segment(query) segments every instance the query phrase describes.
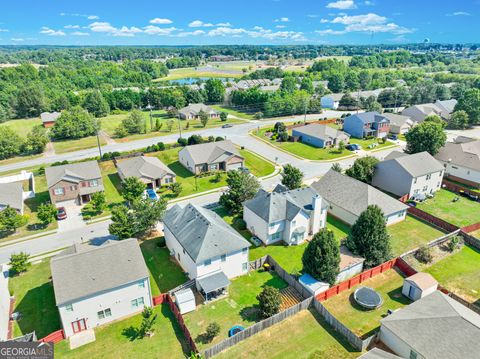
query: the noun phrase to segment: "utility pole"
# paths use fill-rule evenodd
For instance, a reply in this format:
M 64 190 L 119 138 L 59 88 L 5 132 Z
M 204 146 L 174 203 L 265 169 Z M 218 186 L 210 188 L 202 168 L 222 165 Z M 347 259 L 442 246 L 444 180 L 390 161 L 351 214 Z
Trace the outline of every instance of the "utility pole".
M 177 114 L 177 119 L 179 130 L 179 137 L 182 138 L 181 125 L 180 116 L 181 115 Z
M 304 124 L 306 124 L 306 119 L 307 107 L 307 103 L 305 100 L 304 107 Z
M 357 114 L 359 113 L 360 99 L 360 88 L 358 88 L 357 95 Z
M 98 120 L 96 120 L 95 126 L 96 130 L 97 144 L 99 152 L 100 158 L 100 159 L 102 158 L 102 154 L 100 142 L 99 135 L 99 127 Z
M 149 114 L 150 118 L 150 132 L 154 131 L 153 130 L 153 121 L 152 106 L 151 107 L 149 100 L 148 102 L 148 109 L 150 110 Z

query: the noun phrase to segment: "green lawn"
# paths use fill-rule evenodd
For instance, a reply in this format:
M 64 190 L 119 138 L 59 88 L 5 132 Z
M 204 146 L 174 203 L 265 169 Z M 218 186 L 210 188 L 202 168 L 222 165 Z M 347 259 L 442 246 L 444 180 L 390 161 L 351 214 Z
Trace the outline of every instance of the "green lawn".
M 242 358 L 259 358 L 263 357 L 283 359 L 312 358 L 325 359 L 356 358 L 361 354 L 356 352 L 341 335 L 334 331 L 314 309 L 303 311 L 224 351 L 217 356 L 219 359 Z
M 428 224 L 409 215 L 407 215 L 405 220 L 401 222 L 388 227 L 388 231 L 391 237 L 391 243 L 393 256 L 398 256 L 408 251 L 416 248 L 444 235 L 443 232 Z
M 106 200 L 109 205 L 121 203 L 124 201 L 121 192 L 121 182 L 120 178 L 117 173 L 117 170 L 113 162 L 114 161 L 104 161 L 98 163 L 101 170 L 103 183 L 105 190 L 105 194 Z
M 390 141 L 386 141 L 385 143 L 381 143 L 376 139 L 367 140 L 363 139 L 359 139 L 351 137 L 349 143 L 353 144 L 357 144 L 361 145 L 363 150 L 368 151 L 373 150 L 377 150 L 386 147 L 390 146 L 395 145 L 394 143 Z M 378 145 L 372 148 L 368 148 L 369 145 L 374 145 L 372 144 L 376 144 Z
M 176 261 L 171 257 L 168 248 L 163 245 L 165 245 L 163 237 L 144 241 L 140 244 L 143 256 L 150 272 L 150 279 L 152 291 L 152 295 L 155 296 L 168 291 L 186 282 L 188 278 Z
M 196 70 L 195 68 L 192 67 L 188 68 L 182 68 L 169 70 L 168 76 L 156 79 L 156 81 L 164 81 L 177 80 L 187 78 L 201 78 L 205 77 L 216 78 L 239 78 L 243 76 L 243 74 L 232 74 L 227 72 L 205 71 Z
M 198 307 L 196 311 L 184 315 L 184 320 L 199 348 L 202 350 L 227 338 L 229 329 L 234 325 L 250 326 L 261 319 L 258 312 L 256 296 L 261 292 L 263 287 L 267 285 L 281 289 L 288 286 L 275 272 L 253 271 L 249 273 L 232 280 L 228 290 L 228 297 Z M 216 322 L 220 325 L 220 334 L 210 343 L 203 343 L 201 339 L 209 323 Z
M 11 129 L 20 136 L 22 137 L 26 137 L 27 135 L 33 128 L 42 124 L 42 122 L 40 118 L 31 118 L 27 119 L 20 119 L 10 120 L 3 123 L 0 123 L 0 127 L 5 126 L 3 127 L 8 127 Z
M 83 138 L 74 140 L 70 140 L 58 141 L 53 142 L 55 153 L 58 154 L 66 153 L 90 148 L 95 147 L 98 145 L 96 136 L 91 136 Z M 106 144 L 105 140 L 100 136 L 100 145 L 102 146 Z
M 10 278 L 9 287 L 11 294 L 15 296 L 15 311 L 21 312 L 21 320 L 14 322 L 14 337 L 35 331 L 38 338 L 41 338 L 61 328 L 60 319 L 55 302 L 53 286 L 50 280 L 50 260 L 45 260 L 40 263 L 32 265 L 26 273 Z
M 327 228 L 333 231 L 335 237 L 339 242 L 343 239 L 347 237 L 350 231 L 350 226 L 344 222 L 330 215 L 327 215 Z
M 254 115 L 243 112 L 238 111 L 227 106 L 215 105 L 213 105 L 209 106 L 219 111 L 226 112 L 231 115 L 242 119 L 249 120 L 253 119 L 254 117 Z
M 478 302 L 480 307 L 480 251 L 471 246 L 465 245 L 457 252 L 442 259 L 430 266 L 423 269 L 422 270 L 431 274 L 442 286 L 472 302 Z
M 254 176 L 258 177 L 262 177 L 267 176 L 273 173 L 275 169 L 275 167 L 272 163 L 249 151 L 240 149 L 239 154 L 245 158 L 245 165 L 251 172 Z
M 147 358 L 151 357 L 164 358 L 183 358 L 190 353 L 184 337 L 172 313 L 166 304 L 155 308 L 154 313 L 158 316 L 153 326 L 154 332 L 154 337 L 141 339 L 135 338 L 135 330 L 140 326 L 142 319 L 141 315 L 137 315 L 129 318 L 96 328 L 95 331 L 96 341 L 73 350 L 69 350 L 69 343 L 65 340 L 55 345 L 55 356 L 61 358 L 73 358 L 78 359 L 83 358 L 87 359 L 94 358 Z
M 403 284 L 403 277 L 394 269 L 392 269 L 380 274 L 361 283 L 323 302 L 322 302 L 329 312 L 357 335 L 367 337 L 379 328 L 381 320 L 385 314 L 387 309 L 395 310 L 411 303 L 401 292 Z M 359 286 L 367 286 L 376 290 L 382 297 L 384 302 L 382 306 L 374 310 L 365 310 L 353 301 L 353 293 Z
M 480 220 L 480 203 L 458 195 L 445 189 L 441 189 L 435 193 L 434 198 L 428 199 L 421 203 L 417 204 L 417 209 L 418 208 L 440 218 L 455 225 L 462 227 L 479 222 Z M 458 201 L 454 202 L 452 200 L 458 196 Z

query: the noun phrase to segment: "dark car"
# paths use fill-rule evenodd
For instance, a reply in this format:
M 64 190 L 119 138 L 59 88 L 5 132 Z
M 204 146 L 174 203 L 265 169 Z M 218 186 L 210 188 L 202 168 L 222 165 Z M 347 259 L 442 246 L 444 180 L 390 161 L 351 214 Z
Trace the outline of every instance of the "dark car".
M 347 150 L 353 151 L 360 150 L 361 148 L 361 146 L 357 144 L 348 144 L 346 147 Z
M 231 124 L 225 124 L 221 126 L 223 127 L 221 128 L 230 128 L 234 126 Z
M 387 137 L 392 140 L 397 140 L 398 138 L 399 137 L 395 134 L 391 134 Z
M 63 220 L 67 218 L 67 215 L 65 207 L 60 207 L 59 209 L 58 207 L 57 214 L 57 219 L 59 220 Z

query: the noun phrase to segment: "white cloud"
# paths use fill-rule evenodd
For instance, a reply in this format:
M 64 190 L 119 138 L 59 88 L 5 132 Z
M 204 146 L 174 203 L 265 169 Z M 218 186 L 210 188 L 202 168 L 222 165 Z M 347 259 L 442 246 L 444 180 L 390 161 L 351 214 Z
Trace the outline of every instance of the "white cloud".
M 320 16 L 317 14 L 308 14 L 307 17 L 310 18 L 317 18 Z
M 76 36 L 89 36 L 90 34 L 86 32 L 76 31 L 74 32 L 73 32 L 69 35 Z
M 117 29 L 107 22 L 94 22 L 89 25 L 90 30 L 94 32 L 109 33 L 113 33 L 117 31 Z
M 178 29 L 174 27 L 162 28 L 152 25 L 148 25 L 143 28 L 144 33 L 149 34 L 147 35 L 152 35 L 167 36 L 173 34 L 171 33 L 178 30 Z
M 0 32 L 9 32 L 9 30 L 7 29 L 0 28 Z
M 272 40 L 284 40 L 303 41 L 307 41 L 302 32 L 288 31 L 275 31 L 268 29 L 266 29 L 260 26 L 255 26 L 252 30 L 248 30 L 243 28 L 233 28 L 221 27 L 214 29 L 210 30 L 207 34 L 208 36 L 213 37 L 227 36 L 236 37 L 248 36 L 254 38 L 262 38 Z
M 98 20 L 99 18 L 100 17 L 96 15 L 92 15 L 77 13 L 67 13 L 63 12 L 58 15 L 63 16 L 67 16 L 78 17 L 82 17 L 86 18 L 90 20 Z
M 338 35 L 345 34 L 345 31 L 337 30 L 328 29 L 324 30 L 318 30 L 314 32 L 322 36 L 329 35 Z
M 339 0 L 339 1 L 328 3 L 326 7 L 329 8 L 340 9 L 344 10 L 349 9 L 356 9 L 357 7 L 353 0 Z
M 26 41 L 22 38 L 11 38 L 10 40 L 14 42 L 21 42 Z
M 78 29 L 81 27 L 78 25 L 67 25 L 63 27 L 66 29 Z
M 451 13 L 445 15 L 447 16 L 470 16 L 471 14 L 467 12 L 463 11 L 456 11 L 458 12 L 455 12 Z
M 50 36 L 64 36 L 67 34 L 61 30 L 55 30 L 51 29 L 48 27 L 42 27 L 40 33 L 43 34 Z
M 88 26 L 92 32 L 106 33 L 113 36 L 126 37 L 133 37 L 135 34 L 143 32 L 141 29 L 133 26 L 132 27 L 122 26 L 121 28 L 117 28 L 113 26 L 107 22 L 94 22 Z
M 365 3 L 362 3 L 366 6 L 373 6 L 375 5 L 373 1 L 367 1 L 369 0 L 363 2 Z
M 274 22 L 290 22 L 290 19 L 287 17 L 280 17 L 282 18 L 275 19 Z
M 362 15 L 358 15 L 350 16 L 346 15 L 339 17 L 334 18 L 331 22 L 333 23 L 337 23 L 346 25 L 355 24 L 378 24 L 385 23 L 387 19 L 385 17 L 372 13 L 367 13 L 369 14 Z
M 91 15 L 87 16 L 87 19 L 91 20 L 95 20 L 99 19 L 99 16 L 95 15 Z
M 206 23 L 200 20 L 194 20 L 187 25 L 190 27 L 194 27 L 192 28 L 199 27 L 231 27 L 232 25 L 228 22 L 223 22 L 215 24 L 211 23 Z
M 276 25 L 275 28 L 281 29 L 287 27 L 284 25 Z
M 173 21 L 169 19 L 165 18 L 155 18 L 149 21 L 151 22 L 149 23 L 154 24 L 169 24 L 173 23 Z
M 327 19 L 322 19 L 321 18 L 320 23 L 327 23 L 330 21 Z
M 186 32 L 181 32 L 176 35 L 176 36 L 180 37 L 184 37 L 197 36 L 204 35 L 206 34 L 205 31 L 201 30 L 194 30 L 196 31 Z

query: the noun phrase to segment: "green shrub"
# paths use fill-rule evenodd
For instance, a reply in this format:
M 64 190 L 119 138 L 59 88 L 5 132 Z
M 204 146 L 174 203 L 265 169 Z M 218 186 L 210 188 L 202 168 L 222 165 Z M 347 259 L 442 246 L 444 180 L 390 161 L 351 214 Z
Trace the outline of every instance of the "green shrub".
M 448 240 L 447 247 L 450 252 L 452 252 L 459 246 L 460 242 L 458 236 L 453 236 L 449 241 Z
M 415 255 L 416 259 L 421 262 L 426 264 L 432 262 L 433 258 L 433 256 L 431 252 L 431 248 L 426 246 L 422 246 L 424 247 L 419 248 Z

